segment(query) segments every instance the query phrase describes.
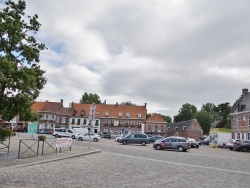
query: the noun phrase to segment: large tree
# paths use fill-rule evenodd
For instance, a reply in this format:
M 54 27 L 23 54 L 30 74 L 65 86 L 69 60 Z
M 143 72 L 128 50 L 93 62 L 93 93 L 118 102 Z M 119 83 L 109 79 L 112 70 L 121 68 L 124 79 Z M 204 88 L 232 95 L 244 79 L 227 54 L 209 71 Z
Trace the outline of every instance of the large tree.
M 82 96 L 81 101 L 80 99 L 81 103 L 86 103 L 90 104 L 93 103 L 97 104 L 101 104 L 101 101 L 99 96 L 95 93 L 96 94 L 89 93 L 89 95 L 86 91 Z
M 194 106 L 194 105 L 187 103 L 185 105 L 184 103 L 179 111 L 178 115 L 174 117 L 174 122 L 179 122 L 189 120 L 196 118 L 197 112 L 197 107 Z
M 212 124 L 212 119 L 210 114 L 204 110 L 202 110 L 198 112 L 197 115 L 197 120 L 202 128 L 204 132 L 204 134 L 208 134 L 210 130 L 211 122 Z
M 26 1 L 20 0 L 16 3 L 9 0 L 5 2 L 6 7 L 0 10 L 0 114 L 2 119 L 9 121 L 15 116 L 19 114 L 23 120 L 32 120 L 35 116 L 32 114 L 31 109 L 32 102 L 39 96 L 40 91 L 46 83 L 46 78 L 43 76 L 45 71 L 40 69 L 39 63 L 40 51 L 46 49 L 44 44 L 37 42 L 34 36 L 39 29 L 41 25 L 38 21 L 38 15 L 30 16 L 26 16 L 24 12 L 26 8 Z

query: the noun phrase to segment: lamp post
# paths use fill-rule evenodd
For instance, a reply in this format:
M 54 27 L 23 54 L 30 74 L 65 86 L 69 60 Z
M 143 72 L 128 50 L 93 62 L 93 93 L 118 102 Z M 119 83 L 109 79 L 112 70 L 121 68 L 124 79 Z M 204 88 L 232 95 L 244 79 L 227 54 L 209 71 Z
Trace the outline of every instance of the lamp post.
M 95 113 L 96 107 L 95 103 L 92 103 L 92 105 L 90 107 L 89 119 L 90 123 L 89 128 L 89 144 L 88 149 L 90 149 L 91 135 L 92 130 L 91 132 L 92 129 L 92 123 L 95 118 Z

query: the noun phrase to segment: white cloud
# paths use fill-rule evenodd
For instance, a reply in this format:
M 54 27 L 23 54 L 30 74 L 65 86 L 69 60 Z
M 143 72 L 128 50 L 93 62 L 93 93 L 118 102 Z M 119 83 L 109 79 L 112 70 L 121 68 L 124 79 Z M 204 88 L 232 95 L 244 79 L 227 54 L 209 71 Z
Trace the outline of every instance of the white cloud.
M 48 1 L 27 0 L 27 14 L 32 15 L 37 13 L 42 26 L 36 37 L 47 46 L 48 50 L 41 54 L 41 67 L 47 71 L 45 75 L 48 79 L 48 83 L 40 96 L 39 100 L 59 101 L 63 98 L 66 106 L 70 101 L 78 102 L 84 92 L 97 93 L 101 98 L 109 103 L 128 101 L 141 105 L 147 102 L 148 112 L 156 112 L 172 116 L 176 115 L 182 104 L 190 103 L 198 107 L 208 102 L 219 104 L 225 102 L 234 103 L 241 93 L 241 89 L 250 87 L 250 81 L 248 77 L 249 68 L 250 32 L 250 20 L 249 1 L 245 0 L 240 2 L 231 0 L 213 1 L 196 1 L 164 0 L 154 1 L 146 0 L 142 1 L 124 0 L 119 1 L 113 0 L 100 1 L 96 0 L 77 0 L 73 1 L 59 0 Z

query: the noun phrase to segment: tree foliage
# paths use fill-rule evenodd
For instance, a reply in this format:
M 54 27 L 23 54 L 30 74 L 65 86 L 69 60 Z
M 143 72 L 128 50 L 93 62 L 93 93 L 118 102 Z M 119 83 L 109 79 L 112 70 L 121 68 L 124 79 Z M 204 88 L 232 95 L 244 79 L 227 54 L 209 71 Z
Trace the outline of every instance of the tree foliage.
M 204 134 L 208 134 L 210 130 L 210 128 L 212 121 L 211 115 L 206 111 L 204 110 L 202 110 L 198 112 L 197 115 L 197 120 L 202 128 L 204 132 Z
M 197 109 L 194 105 L 187 103 L 185 104 L 183 104 L 181 110 L 180 108 L 179 112 L 177 116 L 175 116 L 174 121 L 174 122 L 178 122 L 190 120 L 196 118 L 197 113 Z
M 6 7 L 0 10 L 0 110 L 1 118 L 5 120 L 10 120 L 15 116 L 19 114 L 23 120 L 31 120 L 36 117 L 31 111 L 32 102 L 39 96 L 40 91 L 46 83 L 46 78 L 42 75 L 46 72 L 40 69 L 39 63 L 40 51 L 46 49 L 45 45 L 37 42 L 34 36 L 39 29 L 41 25 L 38 21 L 38 16 L 37 15 L 25 17 L 25 12 L 26 4 L 24 0 L 20 0 L 16 3 L 9 0 L 5 2 Z
M 82 96 L 81 100 L 80 100 L 82 104 L 85 103 L 90 104 L 94 103 L 97 104 L 101 104 L 101 101 L 99 96 L 95 93 L 96 94 L 89 93 L 89 95 L 86 91 Z
M 137 105 L 129 101 L 125 101 L 120 104 L 122 105 Z

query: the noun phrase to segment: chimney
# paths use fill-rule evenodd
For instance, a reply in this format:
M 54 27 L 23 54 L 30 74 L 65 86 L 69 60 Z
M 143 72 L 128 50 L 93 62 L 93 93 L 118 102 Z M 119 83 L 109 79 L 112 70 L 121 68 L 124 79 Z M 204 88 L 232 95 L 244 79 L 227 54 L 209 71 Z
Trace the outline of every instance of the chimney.
M 118 102 L 116 102 L 116 106 L 118 106 Z
M 63 104 L 63 99 L 61 99 L 61 104 Z
M 147 103 L 145 103 L 145 107 L 147 107 Z
M 106 100 L 104 100 L 103 104 L 106 104 Z
M 248 89 L 244 88 L 243 90 L 242 88 L 242 96 L 246 95 L 248 93 Z

